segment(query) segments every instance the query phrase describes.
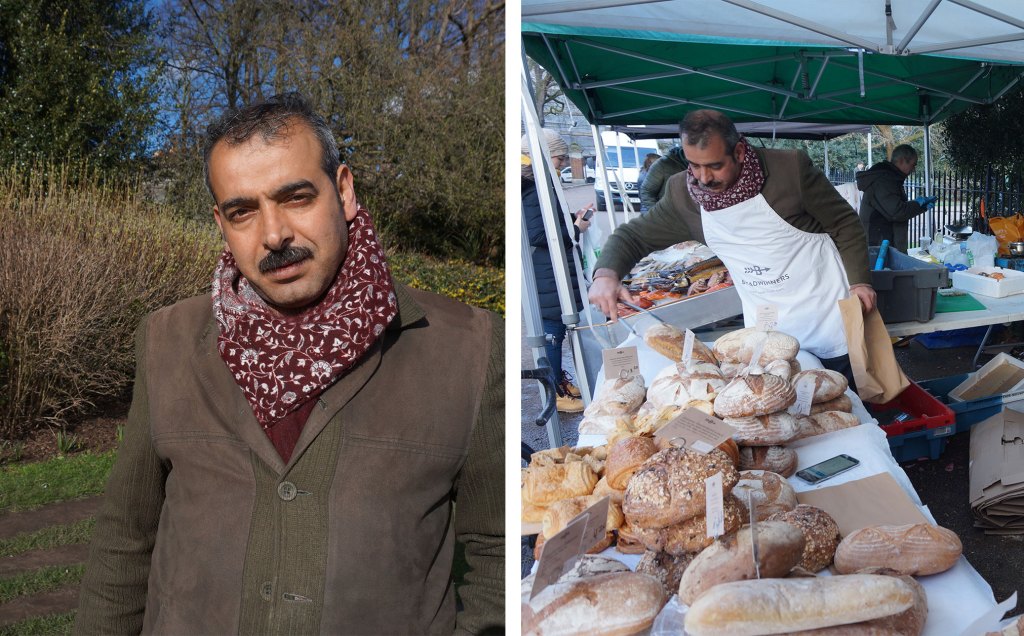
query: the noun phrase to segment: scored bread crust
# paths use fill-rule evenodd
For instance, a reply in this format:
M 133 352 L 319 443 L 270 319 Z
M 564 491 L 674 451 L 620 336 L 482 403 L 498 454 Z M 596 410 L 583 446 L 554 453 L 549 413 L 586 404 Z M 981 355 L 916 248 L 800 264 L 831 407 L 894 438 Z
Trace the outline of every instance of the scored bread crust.
M 795 491 L 786 479 L 777 473 L 765 470 L 748 470 L 740 472 L 738 484 L 733 488 L 733 493 L 744 507 L 748 509 L 749 516 L 748 491 L 752 494 L 756 512 L 756 521 L 764 521 L 772 514 L 793 510 L 798 504 Z
M 623 511 L 628 521 L 636 527 L 649 528 L 662 528 L 685 520 L 704 512 L 706 497 L 705 479 L 717 473 L 722 472 L 723 494 L 730 493 L 738 479 L 738 471 L 727 454 L 716 448 L 706 454 L 691 450 L 673 447 L 659 451 L 634 473 L 627 486 L 623 506 Z
M 837 398 L 845 393 L 848 387 L 848 381 L 844 375 L 838 372 L 827 369 L 808 369 L 792 375 L 791 382 L 795 386 L 804 378 L 811 378 L 814 383 L 813 403 L 825 402 Z
M 721 364 L 727 362 L 749 364 L 755 349 L 759 344 L 764 343 L 758 364 L 763 367 L 774 360 L 795 360 L 799 351 L 799 343 L 796 338 L 782 332 L 774 331 L 768 332 L 760 331 L 753 327 L 749 327 L 728 333 L 716 340 L 712 348 L 713 352 Z
M 870 567 L 885 567 L 906 575 L 929 575 L 945 571 L 954 566 L 962 553 L 962 543 L 957 534 L 949 529 L 927 523 L 913 524 L 870 526 L 853 531 L 842 540 L 836 550 L 835 559 L 836 569 L 842 573 L 851 573 Z
M 681 362 L 686 333 L 670 325 L 663 323 L 657 323 L 646 330 L 643 337 L 647 345 L 674 362 Z M 718 366 L 718 361 L 711 348 L 695 337 L 691 354 L 691 362 L 705 362 Z
M 617 572 L 589 577 L 566 583 L 557 583 L 545 589 L 531 601 L 522 605 L 522 628 L 524 634 L 540 635 L 561 634 L 582 634 L 606 636 L 633 634 L 650 627 L 664 603 L 665 597 L 661 583 L 651 576 L 634 572 Z
M 812 404 L 810 414 L 813 415 L 821 412 L 832 411 L 840 411 L 848 413 L 852 413 L 853 405 L 851 399 L 844 393 L 833 399 L 823 402 Z
M 715 414 L 722 418 L 741 418 L 769 414 L 784 410 L 796 402 L 796 391 L 790 383 L 777 376 L 769 374 L 738 376 L 719 391 L 714 403 Z
M 788 633 L 876 619 L 902 612 L 913 606 L 915 599 L 914 590 L 905 582 L 896 577 L 868 574 L 854 574 L 825 577 L 748 580 L 725 583 L 709 589 L 695 601 L 686 614 L 685 629 L 692 636 L 748 636 Z
M 743 418 L 723 418 L 724 422 L 734 428 L 733 439 L 739 444 L 747 446 L 767 446 L 784 444 L 798 438 L 801 432 L 797 417 L 786 411 L 781 411 L 770 414 Z
M 759 446 L 753 447 L 746 446 L 740 447 L 739 462 L 738 467 L 742 470 L 764 470 L 776 473 L 785 477 L 789 477 L 795 474 L 798 461 L 798 457 L 796 451 L 790 448 L 782 446 Z

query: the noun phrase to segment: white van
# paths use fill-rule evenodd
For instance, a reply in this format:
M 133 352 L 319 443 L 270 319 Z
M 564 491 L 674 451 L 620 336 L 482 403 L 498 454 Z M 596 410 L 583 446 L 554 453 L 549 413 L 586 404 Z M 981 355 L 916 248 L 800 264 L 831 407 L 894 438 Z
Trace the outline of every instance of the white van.
M 656 140 L 633 140 L 624 134 L 610 131 L 601 132 L 606 154 L 605 164 L 610 182 L 609 191 L 616 209 L 623 210 L 623 204 L 614 173 L 620 170 L 626 193 L 635 211 L 639 212 L 640 208 L 639 190 L 637 184 L 639 172 L 648 153 L 660 154 Z M 604 173 L 597 168 L 595 184 L 596 205 L 599 212 L 607 209 L 604 195 L 605 189 Z M 621 162 L 619 152 L 621 148 Z

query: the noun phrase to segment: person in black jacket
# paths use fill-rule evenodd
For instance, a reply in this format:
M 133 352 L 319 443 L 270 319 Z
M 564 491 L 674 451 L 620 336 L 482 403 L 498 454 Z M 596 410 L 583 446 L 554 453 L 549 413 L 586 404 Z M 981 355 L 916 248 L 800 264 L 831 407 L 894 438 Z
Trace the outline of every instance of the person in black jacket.
M 562 314 L 555 279 L 555 275 L 544 227 L 543 212 L 540 203 L 529 154 L 527 136 L 522 137 L 522 153 L 524 157 L 521 176 L 522 203 L 528 238 L 532 251 L 532 261 L 538 295 L 539 306 L 545 334 L 549 336 L 546 349 L 557 391 L 557 409 L 562 412 L 575 413 L 584 410 L 579 390 L 574 384 L 571 377 L 562 367 L 562 350 L 566 329 L 561 319 Z M 556 132 L 543 128 L 542 142 L 548 149 L 556 175 L 569 162 L 568 145 Z M 571 251 L 573 243 L 559 213 L 556 220 L 560 231 L 559 239 L 568 265 L 577 312 L 582 305 L 578 281 Z M 576 237 L 590 226 L 590 221 L 582 218 L 586 210 L 576 211 L 576 218 L 573 230 Z
M 934 206 L 935 197 L 919 197 L 909 201 L 904 188 L 905 179 L 917 168 L 918 152 L 909 145 L 903 144 L 894 149 L 890 160 L 877 163 L 869 169 L 856 174 L 857 188 L 863 192 L 859 213 L 869 246 L 879 246 L 883 240 L 888 240 L 891 246 L 905 253 L 907 249 L 909 220 Z

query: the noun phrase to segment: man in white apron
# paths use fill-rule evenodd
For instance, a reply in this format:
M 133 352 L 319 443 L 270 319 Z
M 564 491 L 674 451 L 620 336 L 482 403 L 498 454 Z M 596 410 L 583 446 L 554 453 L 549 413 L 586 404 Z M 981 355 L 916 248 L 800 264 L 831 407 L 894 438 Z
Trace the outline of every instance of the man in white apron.
M 866 312 L 875 307 L 876 295 L 870 284 L 866 239 L 857 214 L 803 151 L 755 149 L 740 137 L 730 119 L 718 111 L 702 110 L 689 113 L 680 126 L 684 151 L 689 169 L 671 178 L 667 193 L 647 215 L 620 227 L 608 240 L 598 261 L 588 299 L 606 314 L 616 320 L 618 300 L 634 300 L 620 280 L 645 255 L 685 240 L 698 240 L 708 245 L 729 269 L 743 304 L 745 324 L 752 327 L 757 305 L 770 304 L 778 308 L 778 330 L 798 338 L 802 348 L 817 356 L 824 366 L 844 373 L 852 381 L 844 329 L 837 302 L 854 294 L 860 299 Z

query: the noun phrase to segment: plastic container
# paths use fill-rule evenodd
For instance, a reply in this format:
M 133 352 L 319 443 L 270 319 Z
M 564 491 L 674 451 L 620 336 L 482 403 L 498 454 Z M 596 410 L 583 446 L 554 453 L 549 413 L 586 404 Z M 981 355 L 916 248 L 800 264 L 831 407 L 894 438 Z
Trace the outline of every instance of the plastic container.
M 919 383 L 921 387 L 953 411 L 955 418 L 957 433 L 968 431 L 974 425 L 1000 412 L 1003 406 L 1003 395 L 997 395 L 966 401 L 959 402 L 951 399 L 948 395 L 950 391 L 964 382 L 970 374 L 961 374 L 953 376 L 925 381 Z
M 952 410 L 912 380 L 910 385 L 892 401 L 881 405 L 865 404 L 871 414 L 878 420 L 881 427 L 887 434 L 889 445 L 895 459 L 899 462 L 907 462 L 923 457 L 938 459 L 945 447 L 948 437 L 956 433 L 956 417 Z
M 951 272 L 950 277 L 955 288 L 985 296 L 999 298 L 1010 295 L 1024 293 L 1024 273 L 1013 269 L 990 267 L 973 267 L 963 271 Z M 1001 281 L 981 274 L 995 274 L 1003 276 Z
M 884 322 L 889 323 L 912 321 L 927 322 L 935 316 L 937 289 L 948 285 L 948 272 L 943 265 L 931 264 L 909 256 L 889 246 L 886 254 L 884 270 L 870 272 L 872 284 L 877 294 L 879 311 Z M 869 263 L 873 263 L 878 253 L 878 247 L 869 247 Z

